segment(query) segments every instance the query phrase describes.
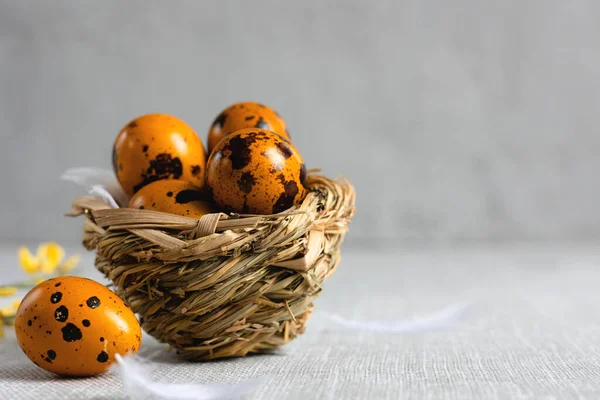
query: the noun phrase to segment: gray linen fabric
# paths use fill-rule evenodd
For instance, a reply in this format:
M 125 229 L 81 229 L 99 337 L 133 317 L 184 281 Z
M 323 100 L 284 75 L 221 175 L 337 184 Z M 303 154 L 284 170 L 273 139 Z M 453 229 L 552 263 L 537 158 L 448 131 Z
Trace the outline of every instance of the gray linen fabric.
M 545 248 L 536 249 L 512 248 L 462 251 L 432 251 L 390 252 L 377 255 L 368 252 L 346 251 L 338 273 L 327 283 L 307 333 L 275 354 L 206 363 L 179 363 L 174 356 L 160 351 L 161 346 L 147 336 L 140 354 L 155 359 L 155 379 L 168 382 L 193 383 L 232 383 L 263 376 L 268 376 L 267 382 L 248 399 L 467 399 L 600 398 L 600 291 L 600 251 L 574 247 L 558 249 Z M 24 357 L 12 333 L 0 341 L 0 399 L 127 399 L 119 378 L 110 374 L 90 379 L 59 379 L 37 368 Z M 471 306 L 463 318 L 444 330 L 400 334 L 351 331 L 334 323 L 324 311 L 355 319 L 394 320 L 437 311 L 450 303 L 469 301 Z M 11 254 L 3 253 L 0 262 L 15 262 Z M 95 279 L 100 275 L 89 272 Z

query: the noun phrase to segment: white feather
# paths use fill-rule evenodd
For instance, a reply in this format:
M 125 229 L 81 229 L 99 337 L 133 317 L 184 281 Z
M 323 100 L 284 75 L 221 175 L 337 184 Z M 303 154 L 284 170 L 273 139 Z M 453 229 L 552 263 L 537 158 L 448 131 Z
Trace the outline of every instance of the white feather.
M 64 180 L 73 182 L 84 187 L 89 190 L 91 190 L 95 187 L 102 187 L 111 197 L 116 204 L 124 205 L 128 204 L 129 198 L 123 191 L 112 171 L 93 167 L 80 167 L 65 170 L 61 177 Z
M 336 314 L 323 312 L 330 320 L 346 328 L 357 330 L 385 333 L 397 333 L 420 332 L 433 331 L 443 329 L 458 321 L 465 313 L 469 306 L 469 303 L 458 303 L 446 307 L 438 311 L 410 319 L 382 321 L 376 320 L 358 320 L 348 319 Z
M 151 379 L 151 366 L 140 358 L 136 356 L 129 356 L 123 357 L 116 355 L 117 363 L 112 366 L 112 370 L 120 375 L 125 390 L 131 399 L 192 400 L 212 400 L 235 399 L 253 392 L 265 383 L 265 378 L 234 384 L 184 384 L 156 382 Z
M 112 196 L 103 186 L 99 185 L 95 185 L 89 190 L 89 194 L 99 199 L 104 201 L 105 203 L 113 208 L 119 208 L 119 206 Z

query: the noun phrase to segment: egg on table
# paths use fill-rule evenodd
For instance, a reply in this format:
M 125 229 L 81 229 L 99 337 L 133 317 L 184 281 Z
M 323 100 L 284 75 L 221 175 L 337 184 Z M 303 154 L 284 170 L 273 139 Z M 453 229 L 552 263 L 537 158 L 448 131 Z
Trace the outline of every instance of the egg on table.
M 217 209 L 205 193 L 195 186 L 188 182 L 180 180 L 160 180 L 151 183 L 139 190 L 131 199 L 129 203 L 129 208 L 152 210 L 170 213 L 195 218 L 199 218 L 206 214 L 218 212 Z
M 291 144 L 272 132 L 252 128 L 238 131 L 224 138 L 212 152 L 207 165 L 207 185 L 217 205 L 226 210 L 239 213 L 264 214 L 279 213 L 301 203 L 306 194 L 306 169 L 301 155 Z
M 206 155 L 204 145 L 193 129 L 183 121 L 173 116 L 165 114 L 147 114 L 134 119 L 124 126 L 117 136 L 113 148 L 112 161 L 114 172 L 126 195 L 131 196 L 147 184 L 162 179 L 180 179 L 188 181 L 201 188 L 205 185 L 205 169 Z
M 249 128 L 257 128 L 267 130 L 275 133 L 281 136 L 285 139 L 290 140 L 290 135 L 285 122 L 281 116 L 273 109 L 260 103 L 252 102 L 241 102 L 232 105 L 222 111 L 213 122 L 209 130 L 208 139 L 208 149 L 209 155 L 219 142 L 228 135 L 239 130 Z
M 123 355 L 136 353 L 140 346 L 142 337 L 141 328 L 134 314 L 117 295 L 101 284 L 92 280 L 79 277 L 69 276 L 46 280 L 35 287 L 25 296 L 18 309 L 15 320 L 15 330 L 19 345 L 30 360 L 43 369 L 60 375 L 89 376 L 105 372 L 118 354 Z

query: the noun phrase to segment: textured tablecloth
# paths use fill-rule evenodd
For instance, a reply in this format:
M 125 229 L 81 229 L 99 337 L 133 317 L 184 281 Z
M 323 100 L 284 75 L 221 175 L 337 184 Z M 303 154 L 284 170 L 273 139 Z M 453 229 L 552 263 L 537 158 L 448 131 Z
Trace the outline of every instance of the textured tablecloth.
M 323 294 L 317 303 L 317 311 L 304 335 L 275 354 L 206 363 L 178 363 L 172 355 L 161 352 L 156 361 L 155 379 L 172 382 L 231 383 L 268 375 L 268 382 L 247 398 L 256 399 L 392 399 L 406 398 L 457 399 L 600 398 L 600 252 L 590 248 L 553 246 L 531 249 L 508 247 L 502 249 L 447 251 L 392 251 L 382 254 L 346 250 L 337 274 L 327 282 Z M 22 354 L 12 333 L 0 341 L 0 399 L 126 399 L 119 377 L 110 375 L 87 379 L 58 379 L 36 367 Z M 334 312 L 346 318 L 388 320 L 409 318 L 420 313 L 434 312 L 450 304 L 466 301 L 472 305 L 460 321 L 442 330 L 400 334 L 350 331 L 329 319 L 324 311 Z M 2 252 L 0 258 L 3 282 L 11 276 L 9 266 L 15 263 L 13 253 Z M 159 345 L 146 336 L 140 355 L 155 355 Z

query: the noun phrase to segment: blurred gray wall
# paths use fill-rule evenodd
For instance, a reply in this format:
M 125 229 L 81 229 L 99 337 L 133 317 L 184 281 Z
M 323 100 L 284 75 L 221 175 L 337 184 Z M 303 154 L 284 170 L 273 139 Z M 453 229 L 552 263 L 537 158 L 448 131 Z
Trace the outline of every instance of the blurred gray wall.
M 321 167 L 328 175 L 344 174 L 354 182 L 358 192 L 357 214 L 349 238 L 350 245 L 528 240 L 592 240 L 600 238 L 600 181 L 600 2 L 595 0 L 549 1 L 545 0 L 325 1 L 44 1 L 0 0 L 0 135 L 1 241 L 56 239 L 68 243 L 79 242 L 82 219 L 63 218 L 79 188 L 57 179 L 64 169 L 76 166 L 110 167 L 110 149 L 116 133 L 127 120 L 147 112 L 173 113 L 190 123 L 203 138 L 215 114 L 232 102 L 251 99 L 267 103 L 281 112 L 290 125 L 295 142 L 310 167 Z

